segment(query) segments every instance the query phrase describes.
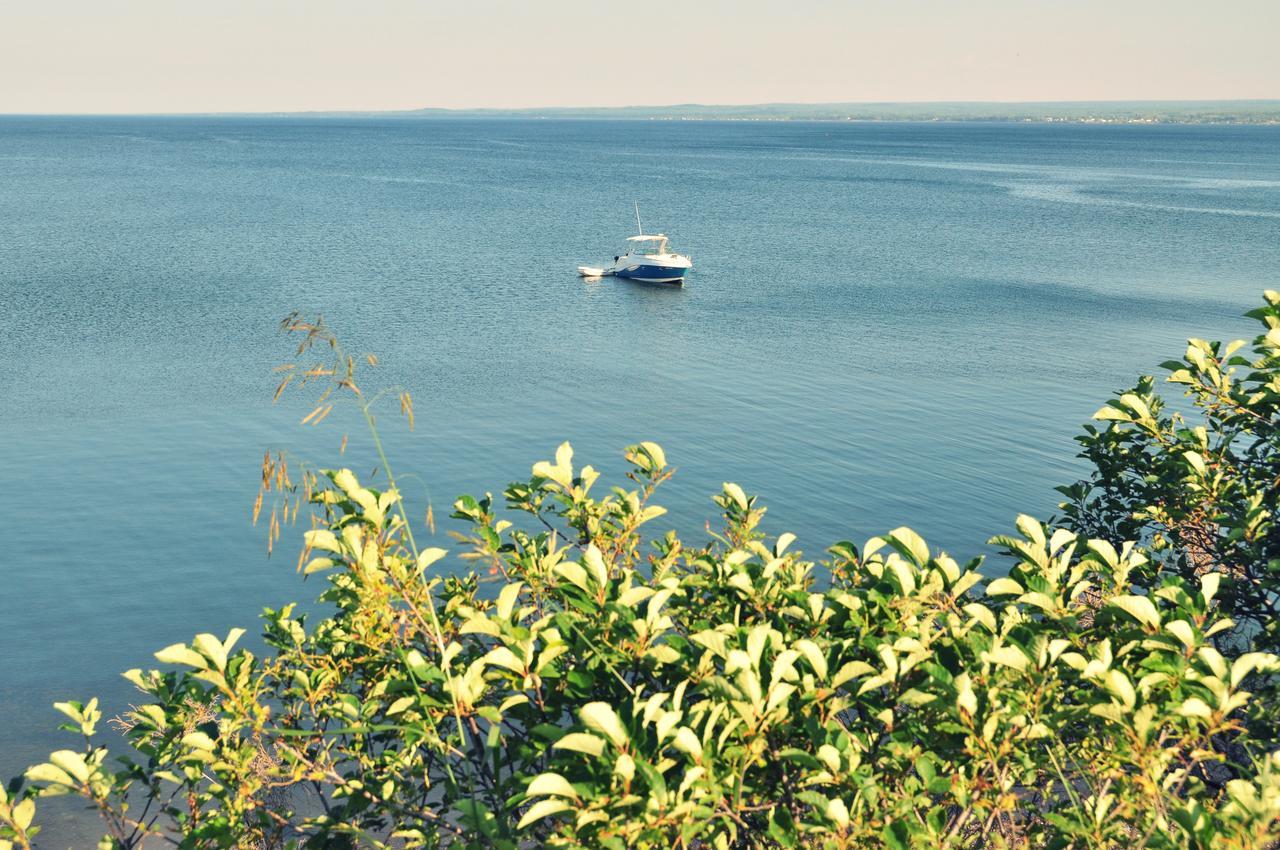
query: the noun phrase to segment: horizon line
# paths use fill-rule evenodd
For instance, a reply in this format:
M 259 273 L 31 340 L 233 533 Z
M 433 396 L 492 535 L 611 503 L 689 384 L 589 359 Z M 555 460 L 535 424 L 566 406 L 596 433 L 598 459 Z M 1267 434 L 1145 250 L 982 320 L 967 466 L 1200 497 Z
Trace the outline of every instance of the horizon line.
M 1184 105 L 1280 105 L 1280 97 L 1270 98 L 1156 98 L 1021 100 L 978 99 L 974 100 L 879 100 L 857 101 L 771 101 L 740 103 L 684 102 L 657 104 L 585 105 L 580 104 L 524 106 L 472 106 L 458 107 L 424 106 L 386 109 L 344 108 L 315 109 L 227 110 L 97 112 L 16 112 L 0 111 L 2 117 L 139 117 L 329 115 L 390 115 L 427 112 L 468 113 L 482 112 L 529 113 L 564 111 L 589 111 L 664 110 L 693 108 L 722 110 L 791 107 L 861 107 L 998 106 L 1010 107 L 1049 106 L 1098 106 L 1179 104 Z

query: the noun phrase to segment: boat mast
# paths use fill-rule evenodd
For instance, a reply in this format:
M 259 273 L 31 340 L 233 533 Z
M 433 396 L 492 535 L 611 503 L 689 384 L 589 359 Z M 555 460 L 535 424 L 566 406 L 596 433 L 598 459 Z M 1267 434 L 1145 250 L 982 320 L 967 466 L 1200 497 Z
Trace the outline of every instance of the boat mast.
M 638 209 L 638 201 L 635 201 L 635 210 L 637 225 L 638 235 L 644 235 L 643 230 L 641 224 L 640 215 Z

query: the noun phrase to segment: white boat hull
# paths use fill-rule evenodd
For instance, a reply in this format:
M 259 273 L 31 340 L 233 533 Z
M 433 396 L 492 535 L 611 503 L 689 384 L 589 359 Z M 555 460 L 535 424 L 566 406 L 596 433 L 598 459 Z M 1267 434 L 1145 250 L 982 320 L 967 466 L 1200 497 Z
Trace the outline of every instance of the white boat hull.
M 615 276 L 638 281 L 653 283 L 680 283 L 691 268 L 691 260 L 681 255 L 669 254 L 667 255 L 624 255 L 618 258 L 612 271 Z

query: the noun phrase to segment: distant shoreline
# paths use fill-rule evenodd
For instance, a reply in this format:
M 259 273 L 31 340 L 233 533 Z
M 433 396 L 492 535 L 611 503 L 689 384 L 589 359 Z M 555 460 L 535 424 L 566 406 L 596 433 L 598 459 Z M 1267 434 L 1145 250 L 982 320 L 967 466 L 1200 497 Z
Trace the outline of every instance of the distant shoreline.
M 768 104 L 738 105 L 683 104 L 663 106 L 499 108 L 453 109 L 435 108 L 377 111 L 340 110 L 312 111 L 150 113 L 88 114 L 62 114 L 62 117 L 223 117 L 308 118 L 487 118 L 691 121 L 754 121 L 1042 123 L 1093 124 L 1211 124 L 1280 125 L 1280 99 L 1266 100 L 1162 101 L 1057 101 L 1009 103 L 989 102 Z M 51 112 L 40 117 L 58 117 Z
M 795 121 L 800 120 L 882 122 L 982 122 L 1128 124 L 1184 123 L 1223 124 L 1280 124 L 1280 100 L 1226 100 L 1218 101 L 1147 101 L 998 103 L 994 102 L 862 103 L 715 105 L 693 104 L 597 108 L 575 107 L 494 110 L 482 109 L 459 110 L 425 109 L 391 114 L 408 116 L 570 118 L 675 120 Z

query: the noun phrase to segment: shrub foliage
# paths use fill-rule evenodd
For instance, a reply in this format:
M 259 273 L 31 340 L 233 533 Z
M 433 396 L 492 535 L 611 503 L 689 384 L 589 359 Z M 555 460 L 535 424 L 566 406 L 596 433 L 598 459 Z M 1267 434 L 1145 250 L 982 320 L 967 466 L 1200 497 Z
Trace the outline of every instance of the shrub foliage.
M 1276 534 L 1274 514 L 1280 495 L 1280 295 L 1268 291 L 1265 305 L 1249 314 L 1266 328 L 1254 343 L 1252 357 L 1243 356 L 1244 342 L 1221 343 L 1190 339 L 1183 359 L 1165 362 L 1169 382 L 1183 386 L 1193 405 L 1190 413 L 1170 411 L 1148 376 L 1095 414 L 1105 427 L 1087 426 L 1079 441 L 1091 468 L 1090 477 L 1060 490 L 1069 500 L 1064 506 L 1068 520 L 1083 533 L 1115 540 L 1139 540 L 1147 546 L 1153 572 L 1191 577 L 1213 570 L 1224 574 L 1219 608 L 1242 626 L 1227 636 L 1237 641 L 1232 652 L 1280 648 L 1280 630 L 1275 617 L 1280 578 L 1280 534 Z
M 767 535 L 761 502 L 729 482 L 715 498 L 724 523 L 705 543 L 651 530 L 664 514 L 654 494 L 673 471 L 657 444 L 628 447 L 628 487 L 603 488 L 593 467 L 576 465 L 568 443 L 502 494 L 456 501 L 458 568 L 440 570 L 444 549 L 417 547 L 397 490 L 369 488 L 347 469 L 288 483 L 286 468 L 269 461 L 264 481 L 304 495 L 322 519 L 306 536 L 301 570 L 325 582 L 318 615 L 289 606 L 263 612 L 265 655 L 236 648 L 241 629 L 161 649 L 158 668 L 126 673 L 144 696 L 105 731 L 98 702 L 58 704 L 81 745 L 57 752 L 0 793 L 0 850 L 30 847 L 38 795 L 75 794 L 89 802 L 106 826 L 101 848 L 361 847 L 768 848 L 1268 848 L 1280 839 L 1280 753 L 1274 751 L 1276 542 L 1270 515 L 1276 500 L 1276 405 L 1280 395 L 1280 296 L 1269 293 L 1252 361 L 1231 347 L 1194 341 L 1170 380 L 1187 385 L 1203 425 L 1166 412 L 1148 379 L 1106 407 L 1082 439 L 1093 476 L 1069 489 L 1062 528 L 1020 516 L 1014 533 L 993 541 L 1009 555 L 1007 575 L 990 580 L 901 527 L 858 547 L 841 541 L 814 560 L 797 549 L 793 534 Z M 121 733 L 114 758 L 102 741 Z

